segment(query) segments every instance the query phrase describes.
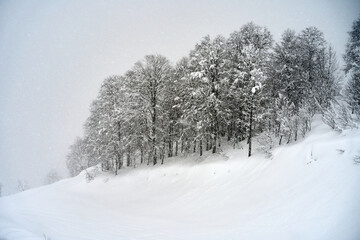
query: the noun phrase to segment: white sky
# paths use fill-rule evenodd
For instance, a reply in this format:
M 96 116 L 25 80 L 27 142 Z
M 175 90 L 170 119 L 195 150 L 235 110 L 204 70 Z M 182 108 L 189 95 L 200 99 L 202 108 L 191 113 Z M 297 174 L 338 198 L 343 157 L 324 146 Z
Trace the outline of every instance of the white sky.
M 360 15 L 360 1 L 348 0 L 289 1 L 285 0 L 267 1 L 254 0 L 224 1 L 120 1 L 56 0 L 11 1 L 1 0 L 0 5 L 0 180 L 4 185 L 5 194 L 14 192 L 18 179 L 25 179 L 33 186 L 40 185 L 50 168 L 57 168 L 62 175 L 66 175 L 65 160 L 69 145 L 82 133 L 82 126 L 89 113 L 89 105 L 96 96 L 103 78 L 113 74 L 122 74 L 146 54 L 160 53 L 175 62 L 187 54 L 201 38 L 207 34 L 213 36 L 220 34 L 227 36 L 249 21 L 253 21 L 257 24 L 267 26 L 277 41 L 285 29 L 290 28 L 298 32 L 308 26 L 315 26 L 324 32 L 326 40 L 334 46 L 339 58 L 343 54 L 348 32 L 353 21 Z

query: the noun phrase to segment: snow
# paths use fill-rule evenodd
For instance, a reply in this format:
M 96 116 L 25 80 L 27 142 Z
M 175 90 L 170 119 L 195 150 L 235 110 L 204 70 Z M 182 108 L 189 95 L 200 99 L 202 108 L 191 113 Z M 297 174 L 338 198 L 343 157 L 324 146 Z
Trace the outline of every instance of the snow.
M 312 126 L 313 130 L 305 138 L 295 143 L 275 148 L 272 159 L 268 159 L 256 152 L 251 158 L 246 158 L 246 149 L 236 149 L 226 148 L 220 154 L 212 155 L 207 152 L 202 158 L 195 155 L 174 159 L 162 166 L 141 166 L 135 169 L 124 169 L 116 177 L 103 173 L 90 182 L 86 181 L 84 172 L 78 176 L 49 185 L 10 196 L 0 198 L 0 239 L 50 239 L 54 240 L 73 239 L 197 239 L 260 239 L 308 239 L 347 240 L 360 239 L 360 165 L 354 165 L 353 157 L 360 154 L 360 130 L 348 130 L 340 134 L 333 131 L 317 117 Z

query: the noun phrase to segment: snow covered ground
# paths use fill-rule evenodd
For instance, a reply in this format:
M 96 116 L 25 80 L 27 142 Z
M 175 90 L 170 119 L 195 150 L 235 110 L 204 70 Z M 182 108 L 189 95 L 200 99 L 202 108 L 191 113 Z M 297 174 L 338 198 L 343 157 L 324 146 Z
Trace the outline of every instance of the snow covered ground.
M 54 184 L 30 190 L 14 195 L 0 198 L 0 239 L 50 239 L 54 240 L 95 239 L 152 239 L 156 240 L 167 239 L 222 239 L 318 239 L 351 240 L 360 239 L 360 165 L 354 165 L 353 157 L 360 154 L 360 130 L 346 131 L 340 134 L 333 131 L 318 119 L 313 124 L 313 129 L 306 138 L 294 143 L 276 148 L 273 152 L 273 159 L 266 159 L 259 153 L 247 159 L 245 149 L 228 149 L 217 155 L 208 154 L 200 158 L 196 155 L 174 161 L 161 166 L 122 170 L 117 177 L 104 174 L 87 183 L 84 173 L 74 178 L 64 180 Z

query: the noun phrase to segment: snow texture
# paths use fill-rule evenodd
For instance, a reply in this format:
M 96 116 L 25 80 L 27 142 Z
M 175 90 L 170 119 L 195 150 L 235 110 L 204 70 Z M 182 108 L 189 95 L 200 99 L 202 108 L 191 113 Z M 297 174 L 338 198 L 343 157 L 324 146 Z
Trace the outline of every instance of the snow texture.
M 246 157 L 247 150 L 227 148 L 222 153 L 212 155 L 207 153 L 201 157 L 191 155 L 186 158 L 179 158 L 162 166 L 140 167 L 132 170 L 128 169 L 121 170 L 118 176 L 102 174 L 88 183 L 85 178 L 85 171 L 76 177 L 68 179 L 46 186 L 25 191 L 15 195 L 0 198 L 0 239 L 14 240 L 25 239 L 29 240 L 102 239 L 157 239 L 197 239 L 250 239 L 254 240 L 273 239 L 306 239 L 349 240 L 360 239 L 360 166 L 353 163 L 353 157 L 360 154 L 360 130 L 347 130 L 340 134 L 332 130 L 317 118 L 313 125 L 313 130 L 301 141 L 273 149 L 273 159 L 268 159 L 257 152 L 250 159 Z

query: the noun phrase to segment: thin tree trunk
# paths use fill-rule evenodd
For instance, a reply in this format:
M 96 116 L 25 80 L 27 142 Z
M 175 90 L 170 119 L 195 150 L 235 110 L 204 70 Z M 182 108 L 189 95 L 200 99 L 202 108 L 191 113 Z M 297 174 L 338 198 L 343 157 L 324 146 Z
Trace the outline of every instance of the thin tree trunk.
M 157 152 L 155 147 L 153 157 L 153 165 L 156 165 L 157 163 Z
M 172 157 L 173 155 L 173 145 L 172 136 L 172 132 L 173 132 L 171 124 L 170 123 L 169 131 L 169 135 L 168 150 L 168 157 Z
M 144 160 L 144 150 L 141 146 L 140 148 L 140 163 L 143 164 Z
M 232 137 L 233 132 L 231 131 L 233 131 L 232 128 L 232 121 L 228 126 L 228 135 L 227 140 L 230 141 Z
M 212 153 L 216 153 L 216 142 L 217 136 L 216 134 L 213 138 L 213 144 L 212 149 Z
M 249 146 L 248 153 L 248 157 L 252 156 L 251 155 L 252 147 L 252 132 L 253 116 L 253 109 L 251 105 L 250 112 L 250 118 L 249 131 L 248 142 Z
M 168 145 L 168 156 L 169 158 L 172 157 L 172 147 L 171 140 L 169 140 Z
M 127 152 L 127 166 L 129 167 L 131 164 L 131 149 L 132 148 L 128 147 Z
M 184 138 L 182 138 L 181 141 L 181 153 L 185 152 L 184 151 Z
M 288 145 L 290 142 L 292 134 L 290 132 L 289 137 L 287 143 Z
M 175 156 L 178 156 L 178 140 L 176 140 L 175 143 Z

